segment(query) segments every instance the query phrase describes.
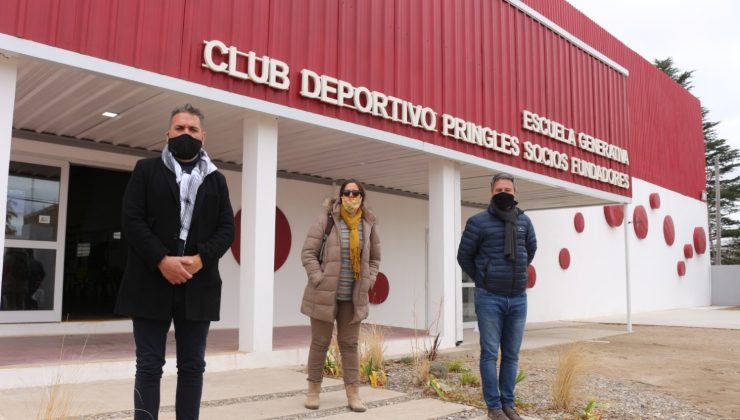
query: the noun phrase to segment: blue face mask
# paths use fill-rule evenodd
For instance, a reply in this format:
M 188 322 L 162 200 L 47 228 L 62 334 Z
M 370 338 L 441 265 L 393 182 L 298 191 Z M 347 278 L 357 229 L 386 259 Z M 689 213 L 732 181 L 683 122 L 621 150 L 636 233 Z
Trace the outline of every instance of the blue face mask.
M 168 140 L 168 148 L 175 158 L 181 160 L 191 160 L 198 154 L 202 147 L 202 141 L 199 140 L 186 133 Z

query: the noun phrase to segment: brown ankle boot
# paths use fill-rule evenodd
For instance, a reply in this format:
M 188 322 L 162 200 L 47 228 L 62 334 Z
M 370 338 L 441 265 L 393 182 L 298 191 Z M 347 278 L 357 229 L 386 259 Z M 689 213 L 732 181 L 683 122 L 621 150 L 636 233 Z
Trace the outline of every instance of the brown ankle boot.
M 360 398 L 359 393 L 359 386 L 355 384 L 346 384 L 345 388 L 348 401 L 348 405 L 351 410 L 355 412 L 364 412 L 368 409 L 364 404 Z
M 314 410 L 319 408 L 319 399 L 320 399 L 319 395 L 321 391 L 321 383 L 308 382 L 308 390 L 307 392 L 306 401 L 304 405 L 306 408 Z
M 503 411 L 507 417 L 511 420 L 523 420 L 523 419 L 518 413 L 514 407 L 503 406 Z

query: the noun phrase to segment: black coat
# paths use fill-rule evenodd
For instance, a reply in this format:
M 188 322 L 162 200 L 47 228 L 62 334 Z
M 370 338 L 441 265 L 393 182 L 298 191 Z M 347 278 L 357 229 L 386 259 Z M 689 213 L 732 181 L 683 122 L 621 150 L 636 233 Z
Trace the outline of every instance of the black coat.
M 138 160 L 123 198 L 123 234 L 129 246 L 128 260 L 117 298 L 115 312 L 127 316 L 161 320 L 169 320 L 172 316 L 172 305 L 176 287 L 185 287 L 187 320 L 219 320 L 222 283 L 218 268 L 219 260 L 231 246 L 234 238 L 234 219 L 225 177 L 217 170 L 206 176 L 197 193 L 189 235 L 186 244 L 185 255 L 199 254 L 204 267 L 183 285 L 174 286 L 164 278 L 158 268 L 159 263 L 166 255 L 175 255 L 180 229 L 180 205 L 179 190 L 175 175 L 163 163 L 161 157 Z

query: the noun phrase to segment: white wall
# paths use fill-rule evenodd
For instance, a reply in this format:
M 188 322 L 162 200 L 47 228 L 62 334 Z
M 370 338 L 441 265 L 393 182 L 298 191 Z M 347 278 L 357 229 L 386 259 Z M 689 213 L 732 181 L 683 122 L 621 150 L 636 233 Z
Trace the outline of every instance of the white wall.
M 608 315 L 619 313 L 625 308 L 624 263 L 624 234 L 621 228 L 611 229 L 605 222 L 602 207 L 595 207 L 527 212 L 534 225 L 538 241 L 538 250 L 532 263 L 537 273 L 535 286 L 528 291 L 528 322 L 534 322 L 580 318 L 585 316 Z M 570 265 L 567 270 L 561 269 L 559 263 L 559 252 L 566 247 L 570 253 Z M 574 217 L 577 212 L 582 212 L 585 220 L 585 227 L 582 233 L 577 233 L 574 224 Z
M 695 227 L 702 227 L 708 236 L 708 217 L 706 203 L 696 200 L 637 179 L 633 179 L 634 200 L 630 208 L 640 205 L 646 207 L 649 223 L 648 236 L 643 240 L 638 240 L 631 229 L 629 237 L 630 267 L 633 303 L 633 312 L 639 312 L 677 308 L 710 305 L 711 299 L 710 258 L 708 242 L 706 252 L 702 255 L 695 252 L 693 258 L 686 260 L 683 253 L 683 244 L 693 244 L 693 232 Z M 672 217 L 676 232 L 674 245 L 668 246 L 665 242 L 663 234 L 663 220 L 668 214 Z M 650 208 L 649 197 L 650 193 L 659 193 L 661 200 L 661 207 L 654 210 Z M 683 277 L 678 276 L 676 266 L 679 261 L 685 261 L 687 274 Z
M 714 265 L 711 267 L 712 279 L 712 296 L 711 301 L 712 305 L 729 306 L 740 306 L 740 265 Z
M 626 278 L 624 236 L 624 225 L 613 229 L 607 225 L 601 206 L 528 212 L 537 232 L 539 249 L 533 263 L 537 271 L 537 284 L 529 292 L 529 322 L 572 319 L 621 314 L 626 314 Z M 626 219 L 631 221 L 634 208 L 638 205 L 644 205 L 648 216 L 648 235 L 644 240 L 637 239 L 632 223 L 628 228 L 628 238 L 632 307 L 633 313 L 674 308 L 710 305 L 709 254 L 694 254 L 694 258 L 684 260 L 683 245 L 692 242 L 694 227 L 701 226 L 707 231 L 706 204 L 638 179 L 633 179 L 633 201 Z M 672 216 L 676 232 L 674 245 L 668 246 L 663 237 L 663 220 L 666 215 Z M 569 248 L 572 265 L 566 270 L 560 269 L 558 257 L 561 248 Z M 578 211 L 584 215 L 586 229 L 580 234 L 575 231 L 574 216 Z M 661 201 L 660 209 L 650 209 L 649 199 L 650 193 L 659 193 Z M 680 277 L 677 273 L 677 262 L 686 260 L 686 276 Z

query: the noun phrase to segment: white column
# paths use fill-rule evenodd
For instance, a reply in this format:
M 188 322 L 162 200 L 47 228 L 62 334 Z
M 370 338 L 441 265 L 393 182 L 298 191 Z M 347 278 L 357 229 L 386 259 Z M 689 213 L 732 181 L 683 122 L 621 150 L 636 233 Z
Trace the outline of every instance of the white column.
M 16 84 L 17 66 L 15 60 L 0 53 L 0 214 L 1 220 L 6 220 L 8 181 L 13 119 Z M 0 251 L 4 250 L 5 242 L 4 244 L 5 236 L 0 234 Z M 0 257 L 0 272 L 2 272 L 3 259 Z
M 264 116 L 247 117 L 243 122 L 243 157 L 241 197 L 241 244 L 239 302 L 239 352 L 272 352 L 274 274 L 274 244 L 276 195 L 277 151 L 278 134 L 276 118 Z
M 460 225 L 460 216 L 459 171 L 454 162 L 442 159 L 436 159 L 429 164 L 429 225 L 428 294 L 427 311 L 428 327 L 437 327 L 438 331 L 429 331 L 432 333 L 441 332 L 441 347 L 453 347 L 457 340 L 456 336 L 458 279 L 461 275 L 456 259 L 456 254 Z

